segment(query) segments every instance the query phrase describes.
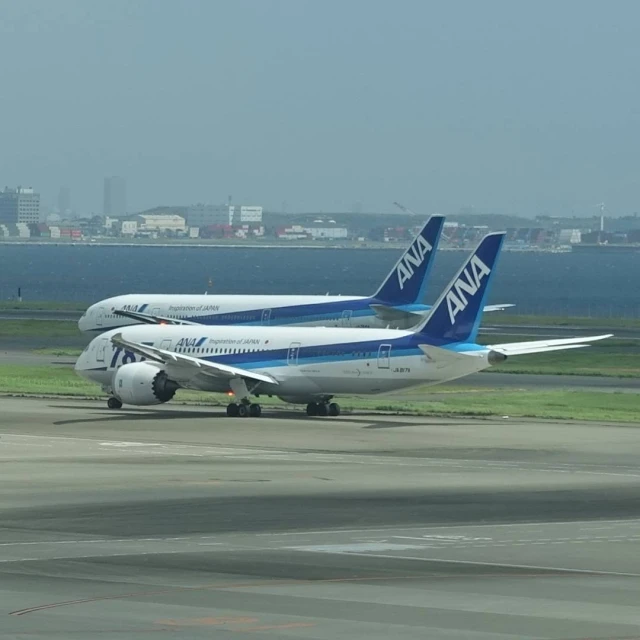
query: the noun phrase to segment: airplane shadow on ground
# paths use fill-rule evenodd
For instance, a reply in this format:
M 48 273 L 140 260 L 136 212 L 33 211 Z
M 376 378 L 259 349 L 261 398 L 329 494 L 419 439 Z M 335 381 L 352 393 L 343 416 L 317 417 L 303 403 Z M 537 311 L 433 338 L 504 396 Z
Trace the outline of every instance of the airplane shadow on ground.
M 186 409 L 176 410 L 150 409 L 139 409 L 131 408 L 115 410 L 86 408 L 86 406 L 70 405 L 54 405 L 52 411 L 59 408 L 90 414 L 82 418 L 54 421 L 52 425 L 59 426 L 99 423 L 114 424 L 124 422 L 135 422 L 171 421 L 184 419 L 197 420 L 232 420 L 226 416 L 223 407 L 216 411 L 198 411 Z M 307 417 L 303 411 L 292 410 L 288 411 L 277 410 L 272 412 L 267 409 L 260 418 L 232 418 L 241 424 L 258 422 L 267 424 L 275 420 L 280 421 L 303 421 L 318 427 L 329 422 L 333 423 L 337 421 L 349 425 L 357 425 L 364 429 L 383 429 L 416 426 L 415 422 L 390 421 L 378 414 L 344 414 L 344 419 L 328 417 Z

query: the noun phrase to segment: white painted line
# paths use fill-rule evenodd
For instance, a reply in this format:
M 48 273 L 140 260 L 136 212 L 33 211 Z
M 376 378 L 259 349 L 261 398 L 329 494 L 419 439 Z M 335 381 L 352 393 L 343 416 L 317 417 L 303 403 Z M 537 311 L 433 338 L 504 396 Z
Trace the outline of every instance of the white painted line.
M 477 566 L 509 568 L 568 573 L 574 573 L 598 575 L 605 575 L 640 578 L 640 573 L 635 573 L 597 570 L 589 569 L 574 569 L 566 567 L 559 567 L 536 565 L 503 563 L 499 562 L 490 562 L 446 559 L 442 558 L 435 558 L 368 553 L 354 552 L 343 552 L 337 551 L 333 553 L 338 555 L 359 556 L 399 560 L 407 560 L 414 561 Z
M 335 529 L 331 530 L 297 531 L 270 533 L 259 533 L 254 535 L 261 537 L 296 536 L 319 535 L 330 535 L 350 533 L 355 533 L 367 535 L 374 532 L 411 531 L 428 531 L 434 529 L 440 530 L 453 529 L 457 530 L 462 529 L 468 530 L 478 528 L 498 528 L 531 527 L 577 525 L 595 523 L 627 524 L 640 525 L 640 518 L 624 519 L 601 520 L 597 519 L 587 520 L 510 523 L 498 523 L 462 524 L 454 525 L 443 523 L 435 523 L 416 526 L 393 526 L 377 528 L 357 529 Z

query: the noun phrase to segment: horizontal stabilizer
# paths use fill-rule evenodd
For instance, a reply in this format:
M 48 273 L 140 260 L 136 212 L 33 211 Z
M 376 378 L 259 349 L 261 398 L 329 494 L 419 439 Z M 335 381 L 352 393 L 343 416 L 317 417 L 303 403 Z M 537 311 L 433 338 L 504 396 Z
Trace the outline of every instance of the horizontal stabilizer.
M 171 318 L 155 315 L 147 314 L 139 312 L 124 310 L 114 310 L 113 314 L 121 317 L 125 317 L 147 324 L 162 324 L 183 325 L 196 326 L 202 324 L 182 319 Z
M 453 366 L 459 365 L 475 357 L 473 354 L 456 352 L 451 350 L 433 346 L 428 344 L 419 344 L 418 346 L 430 362 L 438 369 L 442 369 Z
M 612 337 L 614 334 L 604 334 L 602 335 L 574 338 L 533 341 L 509 343 L 494 345 L 489 345 L 487 348 L 506 356 L 534 354 L 567 349 L 588 347 L 590 342 L 596 341 Z
M 430 309 L 426 309 L 422 312 L 413 312 L 382 304 L 369 304 L 370 307 L 379 319 L 385 323 L 389 328 L 398 329 L 411 329 L 424 320 Z M 513 304 L 489 305 L 484 307 L 483 312 L 489 312 L 500 311 L 510 307 L 516 306 Z
M 379 304 L 371 304 L 370 307 L 374 312 L 376 316 L 391 328 L 396 329 L 407 329 L 413 327 L 424 319 L 424 315 L 420 313 L 411 312 L 385 305 Z

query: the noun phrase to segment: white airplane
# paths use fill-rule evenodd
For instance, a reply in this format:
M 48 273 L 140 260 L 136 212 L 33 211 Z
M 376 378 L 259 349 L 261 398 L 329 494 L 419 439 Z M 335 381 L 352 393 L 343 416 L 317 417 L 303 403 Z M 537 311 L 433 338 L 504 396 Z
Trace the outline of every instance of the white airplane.
M 94 338 L 78 359 L 75 368 L 79 375 L 100 384 L 109 395 L 108 408 L 120 408 L 123 403 L 140 406 L 159 404 L 171 400 L 178 388 L 234 393 L 236 399 L 227 406 L 228 416 L 260 416 L 261 408 L 251 396 L 277 396 L 286 402 L 307 404 L 307 415 L 340 415 L 340 406 L 332 400 L 338 394 L 380 394 L 426 384 L 433 385 L 472 374 L 504 361 L 509 356 L 584 347 L 609 335 L 481 346 L 475 343 L 484 303 L 505 233 L 492 233 L 484 238 L 439 298 L 430 314 L 413 331 L 341 328 L 143 325 L 113 330 Z
M 369 297 L 353 296 L 287 295 L 205 295 L 159 294 L 130 294 L 108 298 L 89 307 L 78 323 L 80 331 L 101 333 L 110 329 L 142 323 L 153 324 L 273 326 L 300 326 L 408 328 L 420 322 L 429 306 L 420 304 L 444 223 L 444 216 L 432 216 L 389 273 L 376 293 Z M 487 311 L 501 310 L 514 305 L 492 305 Z

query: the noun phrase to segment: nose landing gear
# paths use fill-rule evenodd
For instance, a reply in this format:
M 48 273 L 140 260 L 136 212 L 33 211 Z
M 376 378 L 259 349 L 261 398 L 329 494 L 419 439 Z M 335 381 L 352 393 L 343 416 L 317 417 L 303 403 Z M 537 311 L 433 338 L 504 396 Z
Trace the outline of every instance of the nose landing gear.
M 108 399 L 107 404 L 108 408 L 113 410 L 122 408 L 122 404 L 123 404 L 120 400 L 113 396 Z

